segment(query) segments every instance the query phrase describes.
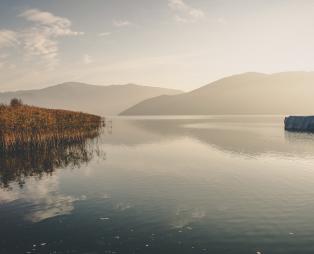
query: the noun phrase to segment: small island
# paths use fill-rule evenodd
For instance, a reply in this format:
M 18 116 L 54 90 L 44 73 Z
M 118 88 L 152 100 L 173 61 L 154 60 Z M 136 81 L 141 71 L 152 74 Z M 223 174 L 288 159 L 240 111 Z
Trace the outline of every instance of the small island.
M 18 150 L 27 147 L 33 147 L 47 145 L 69 144 L 82 141 L 89 138 L 93 138 L 99 135 L 99 131 L 103 125 L 103 119 L 99 116 L 80 112 L 76 112 L 65 110 L 49 109 L 26 105 L 24 105 L 20 99 L 12 99 L 9 105 L 0 104 L 0 150 Z

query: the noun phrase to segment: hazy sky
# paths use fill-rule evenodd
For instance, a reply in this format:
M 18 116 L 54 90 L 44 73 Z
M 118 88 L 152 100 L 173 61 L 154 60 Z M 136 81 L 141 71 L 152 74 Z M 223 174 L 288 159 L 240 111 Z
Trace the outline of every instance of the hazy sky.
M 295 70 L 314 70 L 314 0 L 308 0 L 39 0 L 0 0 L 0 91 L 43 87 L 67 81 L 79 81 L 103 85 L 127 83 L 134 83 L 191 90 L 224 76 L 247 71 L 272 72 Z

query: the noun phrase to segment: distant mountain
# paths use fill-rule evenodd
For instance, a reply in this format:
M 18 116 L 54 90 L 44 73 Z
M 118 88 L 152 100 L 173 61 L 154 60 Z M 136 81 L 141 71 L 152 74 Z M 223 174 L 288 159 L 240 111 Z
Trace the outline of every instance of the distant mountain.
M 181 91 L 170 89 L 154 87 L 134 85 L 135 84 L 103 86 L 98 86 L 81 83 L 71 82 L 37 90 L 20 91 L 0 93 L 0 103 L 8 103 L 13 98 L 20 98 L 24 103 L 37 106 L 53 108 L 58 108 L 79 111 L 101 115 L 115 115 L 140 102 L 146 99 L 162 95 L 170 95 L 182 93 Z
M 122 115 L 200 115 L 241 114 L 314 114 L 314 72 L 286 72 L 273 74 L 248 73 L 227 77 L 195 90 L 187 93 L 175 95 L 165 95 L 145 100 L 123 112 Z

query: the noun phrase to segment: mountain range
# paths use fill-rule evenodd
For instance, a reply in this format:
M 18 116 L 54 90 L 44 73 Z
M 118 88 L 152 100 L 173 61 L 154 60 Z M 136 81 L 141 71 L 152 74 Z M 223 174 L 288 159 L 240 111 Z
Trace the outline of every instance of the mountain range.
M 88 113 L 91 113 L 103 116 L 108 115 L 116 115 L 136 104 L 146 99 L 162 95 L 172 95 L 181 93 L 181 91 L 171 89 L 137 85 L 133 84 L 121 85 L 99 86 L 73 82 L 69 82 L 58 85 L 36 90 L 31 90 L 0 93 L 0 103 L 9 103 L 12 98 L 19 98 L 26 104 L 43 107 L 81 111 Z
M 253 73 L 251 72 L 224 78 L 197 89 L 190 92 L 173 95 L 163 95 L 145 100 L 121 113 L 123 115 L 217 115 L 254 114 L 277 114 L 281 115 L 292 114 L 314 114 L 314 72 L 286 72 L 271 74 Z
M 52 108 L 60 108 L 97 114 L 102 116 L 111 115 L 219 115 L 254 114 L 305 115 L 314 115 L 314 72 L 286 72 L 271 74 L 267 74 L 250 72 L 227 77 L 186 93 L 178 90 L 130 84 L 122 85 L 98 86 L 75 82 L 71 82 L 36 90 L 32 90 L 0 93 L 0 103 L 7 103 L 13 98 L 20 98 L 24 103 L 37 106 Z

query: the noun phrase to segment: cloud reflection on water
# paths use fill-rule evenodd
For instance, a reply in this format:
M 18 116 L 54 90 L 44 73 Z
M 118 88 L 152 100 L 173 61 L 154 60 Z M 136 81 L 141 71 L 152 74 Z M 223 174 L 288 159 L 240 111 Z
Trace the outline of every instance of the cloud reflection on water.
M 22 200 L 27 203 L 28 203 L 25 215 L 25 219 L 29 220 L 33 222 L 39 222 L 43 220 L 61 215 L 69 214 L 73 211 L 74 207 L 74 202 L 86 199 L 86 196 L 76 197 L 59 193 L 59 185 L 60 177 L 57 175 L 53 175 L 51 176 L 46 176 L 39 180 L 32 178 L 27 180 L 27 183 L 22 190 L 16 185 L 12 187 L 10 191 L 4 189 L 0 189 L 0 203 L 7 203 Z

